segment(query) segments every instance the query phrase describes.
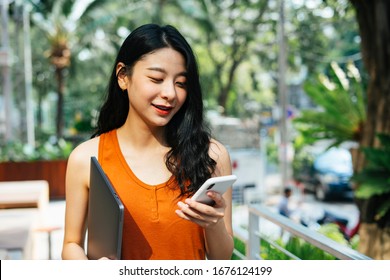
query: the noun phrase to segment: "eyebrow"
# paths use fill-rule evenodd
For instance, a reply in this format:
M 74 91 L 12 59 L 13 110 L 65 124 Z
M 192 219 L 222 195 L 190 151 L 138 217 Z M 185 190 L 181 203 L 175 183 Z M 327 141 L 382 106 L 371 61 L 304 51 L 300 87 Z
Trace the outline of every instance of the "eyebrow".
M 146 69 L 148 70 L 160 72 L 166 74 L 167 74 L 166 70 L 162 69 L 164 68 L 156 67 L 150 67 Z M 183 76 L 187 77 L 187 73 L 188 72 L 184 71 L 179 73 L 175 76 Z

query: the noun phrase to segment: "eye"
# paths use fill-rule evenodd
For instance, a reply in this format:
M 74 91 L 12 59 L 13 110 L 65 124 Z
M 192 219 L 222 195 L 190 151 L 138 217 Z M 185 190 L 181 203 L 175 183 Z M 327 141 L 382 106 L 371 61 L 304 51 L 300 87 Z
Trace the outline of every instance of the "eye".
M 186 82 L 176 82 L 176 85 L 181 88 L 185 89 L 186 87 Z
M 185 77 L 181 76 L 182 77 L 178 77 L 178 80 L 177 78 L 175 83 L 177 87 L 178 86 L 180 88 L 186 89 L 187 83 L 187 79 Z
M 163 79 L 154 77 L 149 77 L 150 80 L 155 83 L 159 83 L 163 82 Z

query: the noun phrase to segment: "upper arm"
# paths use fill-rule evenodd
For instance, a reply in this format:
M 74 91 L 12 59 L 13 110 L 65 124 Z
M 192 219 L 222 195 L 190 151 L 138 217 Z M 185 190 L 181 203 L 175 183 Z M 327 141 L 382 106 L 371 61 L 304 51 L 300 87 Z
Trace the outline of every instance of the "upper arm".
M 90 163 L 90 156 L 96 156 L 97 152 L 96 143 L 90 140 L 75 148 L 69 157 L 66 174 L 66 200 L 65 223 L 65 230 L 64 243 L 75 243 L 83 247 L 84 243 L 86 228 L 86 220 L 88 208 L 89 185 Z
M 220 176 L 229 175 L 233 172 L 232 171 L 230 156 L 225 146 L 219 142 L 213 139 L 212 139 L 210 143 L 209 153 L 210 157 L 216 161 L 216 168 L 214 173 L 213 176 Z
M 216 161 L 216 168 L 213 176 L 223 176 L 232 174 L 232 170 L 230 156 L 225 146 L 216 140 L 212 139 L 210 145 L 209 151 L 210 157 Z M 233 236 L 232 223 L 232 187 L 224 193 L 223 197 L 226 204 L 224 220 L 226 229 L 229 234 Z

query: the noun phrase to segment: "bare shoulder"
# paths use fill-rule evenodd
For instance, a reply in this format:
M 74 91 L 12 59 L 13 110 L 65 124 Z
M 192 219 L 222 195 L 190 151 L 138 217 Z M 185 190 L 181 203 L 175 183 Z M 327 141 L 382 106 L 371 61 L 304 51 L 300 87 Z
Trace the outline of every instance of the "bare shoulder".
M 209 154 L 214 160 L 216 160 L 222 156 L 228 156 L 228 152 L 225 146 L 221 143 L 215 139 L 211 139 L 210 143 Z
M 218 141 L 214 139 L 211 139 L 210 143 L 209 152 L 210 157 L 215 160 L 217 164 L 215 174 L 217 176 L 219 176 L 231 174 L 231 164 L 230 157 L 229 153 L 227 149 L 223 144 Z
M 79 180 L 85 185 L 88 185 L 89 179 L 90 161 L 92 156 L 98 157 L 99 136 L 96 138 L 90 139 L 78 145 L 71 153 L 68 159 L 67 176 L 67 180 L 69 183 L 73 183 Z
M 69 160 L 73 162 L 80 162 L 89 161 L 92 156 L 98 157 L 98 153 L 99 137 L 97 137 L 88 140 L 80 144 L 74 149 L 70 155 Z

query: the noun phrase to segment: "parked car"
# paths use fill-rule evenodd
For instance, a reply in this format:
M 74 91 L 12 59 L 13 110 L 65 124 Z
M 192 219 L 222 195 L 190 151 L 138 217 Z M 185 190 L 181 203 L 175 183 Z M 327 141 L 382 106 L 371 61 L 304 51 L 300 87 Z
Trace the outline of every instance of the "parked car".
M 334 147 L 316 156 L 311 166 L 302 171 L 300 179 L 304 184 L 306 190 L 314 192 L 316 199 L 322 201 L 328 200 L 332 198 L 349 195 L 352 193 L 352 189 L 350 180 L 353 174 L 353 170 L 351 153 L 347 149 Z

